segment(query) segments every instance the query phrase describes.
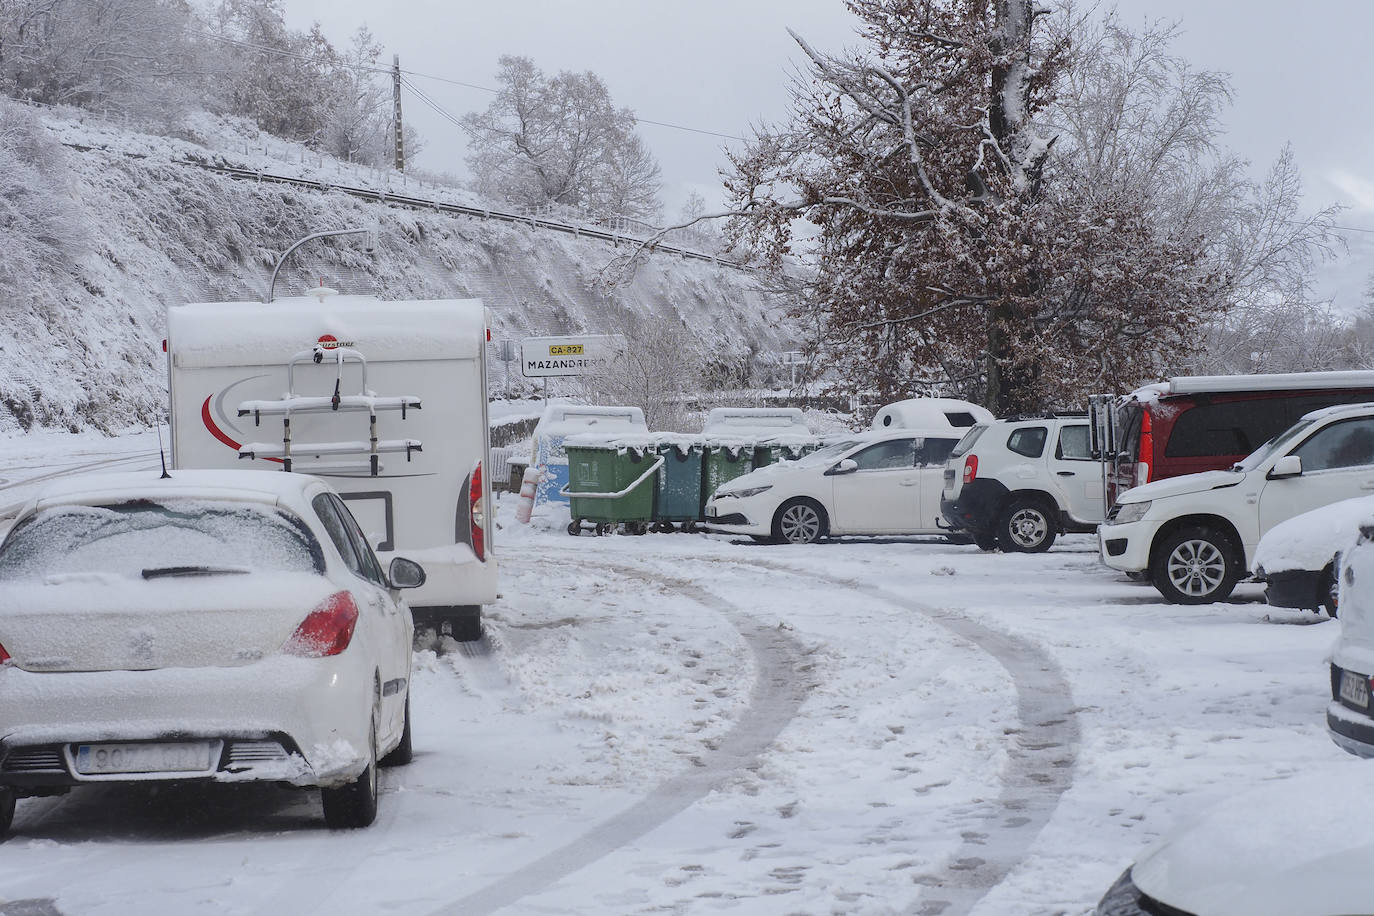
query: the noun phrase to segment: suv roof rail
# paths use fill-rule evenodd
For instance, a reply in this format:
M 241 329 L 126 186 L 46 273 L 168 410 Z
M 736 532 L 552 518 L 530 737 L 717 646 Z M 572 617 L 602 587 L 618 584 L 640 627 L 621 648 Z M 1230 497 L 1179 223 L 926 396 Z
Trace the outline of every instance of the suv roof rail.
M 1084 411 L 1044 411 L 1042 412 L 1032 412 L 999 418 L 1006 422 L 1017 422 L 1031 420 L 1041 420 L 1071 418 L 1086 418 L 1088 414 Z

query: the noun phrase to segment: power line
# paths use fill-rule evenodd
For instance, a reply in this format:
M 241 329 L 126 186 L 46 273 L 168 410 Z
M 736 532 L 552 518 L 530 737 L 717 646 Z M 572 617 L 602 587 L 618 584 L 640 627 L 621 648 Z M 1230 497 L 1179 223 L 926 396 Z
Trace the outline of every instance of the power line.
M 351 63 L 340 60 L 298 53 L 186 27 L 186 31 L 214 41 L 246 49 L 302 61 L 326 64 L 364 72 L 385 74 L 393 71 L 387 68 Z M 635 116 L 631 119 L 636 123 L 656 126 L 725 139 L 747 142 L 745 138 L 712 130 Z M 404 75 L 426 79 L 492 94 L 499 94 L 500 90 L 433 74 L 429 74 L 403 68 L 399 71 Z M 439 110 L 440 115 L 457 124 L 452 114 Z M 405 84 L 418 96 L 422 95 L 411 81 Z M 426 103 L 431 107 L 438 109 L 438 103 L 429 98 Z

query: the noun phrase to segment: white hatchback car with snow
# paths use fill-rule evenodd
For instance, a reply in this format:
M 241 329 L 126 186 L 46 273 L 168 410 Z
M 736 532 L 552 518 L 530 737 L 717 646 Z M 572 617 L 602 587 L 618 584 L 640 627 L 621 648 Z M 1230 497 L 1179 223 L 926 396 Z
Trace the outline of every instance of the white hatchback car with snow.
M 892 428 L 849 435 L 801 458 L 768 465 L 727 482 L 707 500 L 704 526 L 714 531 L 749 535 L 756 539 L 810 544 L 826 536 L 947 534 L 939 525 L 939 501 L 945 460 L 958 439 L 951 431 Z
M 377 764 L 408 763 L 411 753 L 409 694 L 413 624 L 399 589 L 422 585 L 425 573 L 415 562 L 397 557 L 385 573 L 336 491 L 312 476 L 256 471 L 178 471 L 161 480 L 153 473 L 93 475 L 53 482 L 21 510 L 0 547 L 0 694 L 12 699 L 0 705 L 0 830 L 9 829 L 17 797 L 60 794 L 83 785 L 160 781 L 236 782 L 262 780 L 321 789 L 326 822 L 333 827 L 367 827 L 377 814 Z
M 1358 403 L 1313 411 L 1229 470 L 1186 475 L 1145 484 L 1125 492 L 1098 531 L 1100 556 L 1108 566 L 1130 572 L 1146 572 L 1155 586 L 1170 602 L 1194 604 L 1224 600 L 1250 568 L 1258 542 L 1270 528 L 1301 513 L 1374 490 L 1374 405 Z
M 1358 540 L 1361 527 L 1374 520 L 1374 496 L 1364 496 L 1341 501 L 1301 514 L 1276 525 L 1261 538 L 1253 558 L 1253 572 L 1256 580 L 1265 584 L 1265 598 L 1270 605 L 1316 611 L 1324 610 L 1332 617 L 1337 617 L 1339 600 L 1339 574 L 1342 558 Z

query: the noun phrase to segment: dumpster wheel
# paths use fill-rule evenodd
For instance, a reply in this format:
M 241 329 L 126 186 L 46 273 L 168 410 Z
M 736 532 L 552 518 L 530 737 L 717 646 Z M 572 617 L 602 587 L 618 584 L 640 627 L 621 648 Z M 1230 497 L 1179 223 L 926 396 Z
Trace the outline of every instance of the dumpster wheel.
M 573 519 L 567 527 L 567 534 L 574 536 L 580 536 L 582 529 L 582 524 L 580 519 Z
M 640 536 L 646 534 L 649 529 L 649 523 L 642 521 L 633 521 L 629 522 L 625 522 L 624 526 L 626 533 L 636 536 Z

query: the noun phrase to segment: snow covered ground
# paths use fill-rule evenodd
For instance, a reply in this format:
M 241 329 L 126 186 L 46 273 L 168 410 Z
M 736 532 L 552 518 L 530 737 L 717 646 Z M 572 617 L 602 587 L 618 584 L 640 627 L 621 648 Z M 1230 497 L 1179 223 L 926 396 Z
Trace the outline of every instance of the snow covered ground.
M 370 830 L 333 833 L 324 828 L 317 795 L 258 786 L 140 790 L 90 787 L 60 798 L 21 800 L 11 836 L 0 845 L 0 913 L 749 913 L 1085 914 L 1144 845 L 1208 803 L 1292 774 L 1359 767 L 1325 737 L 1326 657 L 1340 622 L 1264 606 L 1255 586 L 1241 586 L 1232 602 L 1197 608 L 1164 605 L 1152 589 L 1100 566 L 1091 536 L 1066 536 L 1046 555 L 993 555 L 933 538 L 880 538 L 802 546 L 761 546 L 712 535 L 569 537 L 556 510 L 539 509 L 532 526 L 516 526 L 509 495 L 497 504 L 503 587 L 481 643 L 416 653 L 414 764 L 384 772 L 381 817 Z M 83 466 L 156 467 L 156 436 L 140 433 L 113 438 L 48 434 L 0 439 L 0 508 L 24 497 L 38 477 Z

